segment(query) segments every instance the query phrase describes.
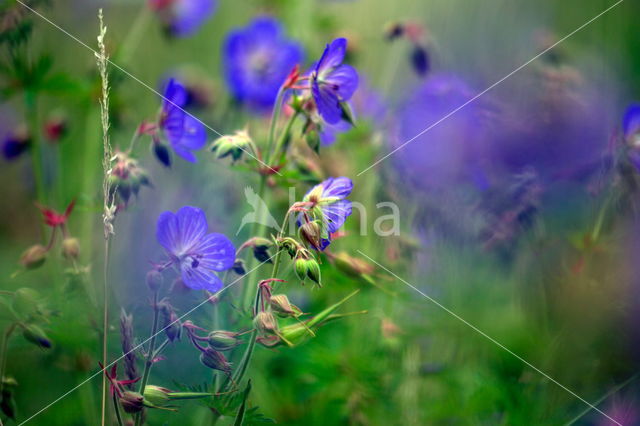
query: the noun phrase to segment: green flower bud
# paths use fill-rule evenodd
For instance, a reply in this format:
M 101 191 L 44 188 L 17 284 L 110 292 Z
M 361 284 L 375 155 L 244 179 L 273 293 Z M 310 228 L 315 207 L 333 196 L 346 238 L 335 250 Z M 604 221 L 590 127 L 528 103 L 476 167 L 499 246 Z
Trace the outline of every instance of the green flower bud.
M 80 246 L 78 238 L 65 238 L 62 243 L 62 252 L 64 257 L 68 259 L 77 259 L 79 255 L 80 250 Z
M 149 403 L 155 406 L 159 406 L 161 407 L 170 401 L 171 399 L 169 395 L 171 391 L 169 389 L 153 385 L 146 385 L 144 391 L 144 401 Z
M 321 278 L 320 267 L 318 263 L 315 259 L 311 259 L 307 260 L 307 276 L 319 286 L 322 286 L 321 282 Z
M 217 351 L 210 347 L 208 347 L 201 352 L 200 359 L 201 363 L 209 368 L 224 372 L 224 373 L 229 374 L 231 373 L 231 365 L 226 359 L 223 354 Z
M 253 142 L 247 132 L 243 130 L 244 131 L 238 131 L 232 135 L 224 135 L 214 141 L 211 147 L 212 152 L 216 153 L 216 157 L 220 159 L 231 155 L 233 161 L 237 161 L 242 157 L 243 153 L 253 148 Z
M 23 337 L 28 341 L 42 348 L 51 348 L 52 344 L 48 337 L 42 329 L 35 325 L 32 324 L 24 326 L 23 331 Z
M 294 268 L 297 277 L 302 281 L 304 281 L 307 276 L 308 271 L 307 260 L 308 259 L 300 258 L 295 259 Z
M 226 351 L 234 348 L 242 343 L 239 337 L 238 333 L 221 330 L 216 330 L 209 333 L 208 338 L 208 342 L 210 346 L 216 350 L 221 351 Z
M 321 248 L 322 233 L 323 231 L 319 221 L 314 221 L 308 222 L 300 226 L 299 231 L 302 240 L 307 242 L 313 247 L 317 249 Z
M 47 248 L 40 244 L 36 244 L 27 249 L 21 256 L 19 263 L 23 266 L 28 269 L 34 269 L 39 267 L 46 261 Z

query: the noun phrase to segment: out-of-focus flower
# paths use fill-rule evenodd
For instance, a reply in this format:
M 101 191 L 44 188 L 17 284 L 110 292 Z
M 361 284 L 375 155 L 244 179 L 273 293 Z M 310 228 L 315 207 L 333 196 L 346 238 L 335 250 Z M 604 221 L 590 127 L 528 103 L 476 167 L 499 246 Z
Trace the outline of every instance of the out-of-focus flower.
M 182 280 L 189 287 L 197 290 L 201 289 L 216 292 L 224 285 L 215 272 L 229 269 L 233 266 L 235 259 L 235 250 L 231 241 L 224 235 L 217 233 L 207 233 L 208 226 L 205 214 L 201 209 L 189 206 L 184 206 L 175 213 L 167 211 L 162 213 L 158 219 L 156 235 L 159 242 L 165 249 L 174 265 L 180 269 Z
M 59 141 L 65 134 L 67 130 L 67 120 L 62 116 L 58 115 L 54 115 L 47 119 L 47 120 L 44 124 L 44 135 L 48 141 L 54 143 Z
M 185 111 L 184 108 L 188 99 L 188 94 L 185 88 L 180 82 L 172 77 L 167 83 L 164 93 L 164 97 L 158 124 L 175 153 L 184 159 L 191 162 L 198 161 L 192 151 L 199 150 L 205 146 L 207 137 L 204 125 Z
M 258 157 L 259 155 L 257 148 L 246 130 L 240 130 L 231 135 L 224 135 L 215 140 L 211 146 L 211 151 L 214 152 L 219 159 L 231 156 L 232 160 L 235 161 L 239 160 L 245 152 L 250 153 L 253 157 Z
M 45 262 L 48 249 L 40 244 L 36 244 L 27 249 L 20 257 L 19 263 L 27 269 L 34 269 L 39 267 Z
M 337 178 L 330 178 L 315 186 L 304 196 L 300 205 L 305 211 L 299 215 L 298 226 L 304 226 L 315 221 L 319 221 L 322 225 L 319 238 L 314 241 L 310 241 L 314 249 L 323 250 L 331 243 L 331 234 L 336 232 L 344 223 L 352 211 L 352 203 L 345 198 L 352 192 L 353 184 L 349 178 L 343 177 Z
M 24 129 L 20 129 L 7 135 L 2 143 L 2 153 L 5 159 L 10 161 L 20 157 L 23 153 L 27 151 L 30 145 L 30 139 L 28 133 Z
M 158 14 L 164 25 L 168 33 L 177 37 L 185 37 L 194 34 L 213 14 L 217 6 L 217 0 L 149 0 L 150 7 Z
M 393 158 L 405 181 L 413 183 L 415 188 L 425 189 L 432 193 L 435 189 L 448 190 L 452 184 L 464 184 L 482 189 L 486 186 L 485 179 L 482 169 L 483 156 L 481 152 L 482 141 L 485 133 L 482 128 L 481 107 L 479 102 L 472 103 L 440 122 L 445 116 L 472 99 L 473 93 L 467 84 L 457 76 L 448 74 L 436 74 L 428 78 L 409 98 L 398 110 L 397 139 L 392 146 L 399 149 L 394 153 Z
M 636 148 L 640 148 L 640 104 L 635 103 L 628 106 L 623 119 L 623 130 L 625 139 L 632 147 Z
M 256 18 L 246 27 L 232 31 L 226 38 L 223 51 L 224 57 L 224 72 L 227 83 L 232 94 L 236 100 L 258 110 L 272 107 L 278 92 L 288 75 L 297 63 L 301 61 L 303 55 L 301 46 L 286 37 L 280 23 L 273 18 L 264 16 Z
M 38 205 L 37 206 L 41 211 L 44 217 L 45 224 L 53 228 L 65 225 L 68 218 L 73 210 L 75 204 L 75 200 L 72 200 L 66 208 L 63 214 L 58 213 L 53 209 Z
M 112 160 L 114 164 L 109 174 L 110 188 L 112 195 L 117 195 L 126 207 L 130 199 L 132 194 L 137 196 L 141 186 L 152 186 L 147 171 L 139 165 L 138 161 L 124 152 L 117 152 Z
M 339 37 L 327 45 L 321 58 L 312 70 L 310 82 L 312 95 L 319 113 L 328 124 L 336 124 L 344 117 L 342 103 L 349 100 L 357 88 L 358 84 L 358 75 L 355 69 L 349 65 L 342 63 L 346 52 L 347 40 Z
M 31 324 L 23 325 L 23 337 L 28 341 L 42 348 L 48 349 L 52 347 L 51 341 L 46 334 L 41 328 L 36 325 Z

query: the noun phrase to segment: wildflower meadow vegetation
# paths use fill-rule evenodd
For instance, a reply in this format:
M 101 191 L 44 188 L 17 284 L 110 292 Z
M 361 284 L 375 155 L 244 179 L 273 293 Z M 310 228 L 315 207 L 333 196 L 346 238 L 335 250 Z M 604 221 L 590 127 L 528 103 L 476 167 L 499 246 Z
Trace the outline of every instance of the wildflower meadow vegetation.
M 635 249 L 640 249 L 640 5 L 632 0 L 555 1 L 447 0 L 1 0 L 0 19 L 0 426 L 13 425 L 418 425 L 640 425 L 640 278 Z

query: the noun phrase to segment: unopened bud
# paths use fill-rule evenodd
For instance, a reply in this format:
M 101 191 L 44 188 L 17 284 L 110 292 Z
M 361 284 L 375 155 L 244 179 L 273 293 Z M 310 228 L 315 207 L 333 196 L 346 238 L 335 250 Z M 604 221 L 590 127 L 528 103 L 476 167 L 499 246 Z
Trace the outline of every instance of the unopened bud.
M 294 305 L 290 303 L 287 296 L 283 294 L 279 294 L 277 295 L 272 295 L 270 299 L 270 304 L 272 309 L 278 316 L 285 317 L 299 317 L 302 313 L 300 309 Z
M 79 239 L 71 237 L 69 238 L 65 238 L 62 243 L 62 252 L 65 258 L 70 259 L 77 259 L 79 255 L 80 249 Z
M 320 286 L 321 286 L 321 277 L 320 268 L 318 262 L 314 259 L 309 259 L 307 262 L 307 269 L 308 267 L 307 275 L 309 278 Z
M 236 274 L 240 275 L 244 275 L 246 274 L 246 270 L 243 259 L 236 259 L 232 267 L 232 269 Z
M 299 229 L 300 234 L 303 240 L 307 241 L 313 248 L 317 249 L 321 249 L 322 232 L 322 228 L 319 221 L 313 221 L 302 224 Z
M 23 331 L 23 337 L 28 341 L 42 348 L 51 348 L 52 345 L 51 342 L 43 330 L 39 327 L 33 324 L 24 326 Z
M 144 397 L 140 393 L 132 391 L 125 391 L 120 398 L 120 402 L 125 412 L 130 414 L 134 414 L 139 412 L 143 409 L 144 405 Z
M 165 145 L 158 142 L 153 142 L 153 151 L 154 155 L 158 160 L 162 164 L 166 167 L 171 167 L 171 156 L 169 150 Z
M 244 152 L 246 152 L 252 148 L 253 143 L 250 137 L 246 131 L 237 131 L 235 134 L 222 136 L 214 141 L 211 147 L 211 150 L 216 153 L 216 157 L 220 159 L 231 155 L 232 160 L 235 161 L 239 160 Z
M 334 259 L 336 267 L 343 272 L 351 276 L 358 276 L 370 274 L 374 272 L 374 266 L 371 264 L 361 259 L 352 256 L 345 252 L 341 252 L 336 255 Z
M 169 389 L 153 385 L 146 385 L 144 391 L 144 401 L 152 405 L 161 407 L 170 401 L 169 393 L 171 392 Z
M 273 314 L 270 312 L 263 311 L 258 313 L 255 317 L 253 322 L 255 327 L 260 333 L 267 334 L 275 333 L 278 329 L 278 324 Z
M 301 258 L 302 257 L 295 259 L 294 267 L 296 275 L 301 281 L 304 281 L 307 276 L 308 269 L 307 264 L 307 259 Z
M 161 317 L 161 321 L 162 327 L 168 339 L 172 342 L 176 340 L 179 340 L 181 336 L 182 326 L 170 303 L 166 301 L 161 301 L 163 302 L 158 303 L 157 309 L 158 309 Z
M 208 367 L 225 373 L 230 375 L 231 369 L 231 365 L 226 359 L 223 354 L 210 347 L 207 347 L 202 351 L 200 356 L 200 360 L 204 365 Z
M 39 267 L 46 261 L 47 248 L 40 244 L 36 244 L 27 249 L 22 255 L 19 261 L 21 265 L 28 269 L 34 269 Z
M 155 269 L 152 269 L 147 273 L 146 278 L 146 284 L 149 289 L 153 292 L 157 292 L 162 286 L 163 282 L 163 276 L 161 272 Z
M 211 332 L 208 336 L 208 342 L 211 347 L 216 350 L 220 351 L 224 351 L 229 350 L 234 348 L 242 343 L 240 339 L 238 338 L 239 334 L 238 333 L 221 330 L 216 330 Z

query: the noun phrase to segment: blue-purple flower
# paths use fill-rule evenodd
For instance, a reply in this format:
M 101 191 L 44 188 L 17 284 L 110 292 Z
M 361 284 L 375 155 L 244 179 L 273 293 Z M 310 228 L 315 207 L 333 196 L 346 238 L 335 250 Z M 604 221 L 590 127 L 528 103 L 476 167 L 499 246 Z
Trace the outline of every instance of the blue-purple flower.
M 346 52 L 347 40 L 340 37 L 327 46 L 321 58 L 312 70 L 310 83 L 311 87 L 311 92 L 319 113 L 328 124 L 336 124 L 344 117 L 341 103 L 349 100 L 357 88 L 358 84 L 358 74 L 354 68 L 342 63 Z
M 158 218 L 156 234 L 159 243 L 164 247 L 173 265 L 179 268 L 183 282 L 189 287 L 196 290 L 202 289 L 214 292 L 220 290 L 224 284 L 215 273 L 226 270 L 233 266 L 235 259 L 235 249 L 231 241 L 224 234 L 214 233 L 207 233 L 208 226 L 205 214 L 201 209 L 189 206 L 184 206 L 175 213 L 168 211 L 162 213 Z
M 214 0 L 150 0 L 150 7 L 157 12 L 163 21 L 167 31 L 172 35 L 178 37 L 185 37 L 194 34 L 214 13 L 218 2 Z
M 637 142 L 640 146 L 640 104 L 635 103 L 630 105 L 625 112 L 623 120 L 623 130 L 625 139 L 631 143 L 635 145 L 634 140 L 637 136 L 638 140 Z
M 335 178 L 331 177 L 312 188 L 304 197 L 301 204 L 305 207 L 305 211 L 300 216 L 298 220 L 298 226 L 303 227 L 308 224 L 313 223 L 321 223 L 318 238 L 312 238 L 310 242 L 314 248 L 323 250 L 331 243 L 331 235 L 339 230 L 343 225 L 352 211 L 352 203 L 345 198 L 351 193 L 353 186 L 351 179 L 344 177 Z
M 184 108 L 188 99 L 188 93 L 184 86 L 174 78 L 168 80 L 165 90 L 163 103 L 159 121 L 159 125 L 174 151 L 178 155 L 188 161 L 192 162 L 196 162 L 196 158 L 192 151 L 202 149 L 206 143 L 206 130 L 203 124 L 185 111 Z
M 224 46 L 224 71 L 228 86 L 235 99 L 240 102 L 256 109 L 263 109 L 272 107 L 279 89 L 295 65 L 301 60 L 303 55 L 301 45 L 287 38 L 279 22 L 270 17 L 258 17 L 246 27 L 233 31 L 227 36 Z
M 2 153 L 5 159 L 10 161 L 15 159 L 21 156 L 25 152 L 26 152 L 30 145 L 30 141 L 28 136 L 23 132 L 17 131 L 19 132 L 13 132 L 6 136 L 6 137 L 2 143 Z

